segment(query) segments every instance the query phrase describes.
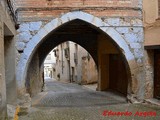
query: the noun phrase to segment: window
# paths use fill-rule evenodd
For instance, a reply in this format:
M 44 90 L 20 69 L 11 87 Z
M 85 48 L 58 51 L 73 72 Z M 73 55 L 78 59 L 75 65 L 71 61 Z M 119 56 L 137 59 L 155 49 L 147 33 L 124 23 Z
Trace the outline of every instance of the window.
M 69 57 L 69 48 L 65 48 L 64 51 L 66 59 L 67 58 Z
M 77 53 L 74 53 L 74 61 L 77 66 L 78 63 L 78 58 Z

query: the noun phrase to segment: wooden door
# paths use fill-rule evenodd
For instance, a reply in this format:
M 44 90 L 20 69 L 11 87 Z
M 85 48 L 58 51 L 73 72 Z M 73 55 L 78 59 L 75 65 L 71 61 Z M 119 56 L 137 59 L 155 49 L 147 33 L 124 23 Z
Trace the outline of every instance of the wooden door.
M 121 56 L 122 55 L 116 54 L 112 54 L 110 55 L 109 66 L 109 85 L 110 89 L 115 90 L 125 95 L 127 95 L 127 91 L 128 81 L 127 73 L 126 69 L 125 64 Z
M 114 54 L 110 54 L 109 59 L 109 89 L 113 90 L 117 90 L 117 85 L 119 84 L 117 84 L 119 76 L 118 75 L 118 55 Z
M 158 99 L 160 99 L 160 50 L 155 50 L 154 64 L 154 97 Z
M 101 77 L 100 89 L 103 91 L 105 91 L 109 89 L 109 54 L 103 54 L 101 55 L 100 70 L 100 79 Z

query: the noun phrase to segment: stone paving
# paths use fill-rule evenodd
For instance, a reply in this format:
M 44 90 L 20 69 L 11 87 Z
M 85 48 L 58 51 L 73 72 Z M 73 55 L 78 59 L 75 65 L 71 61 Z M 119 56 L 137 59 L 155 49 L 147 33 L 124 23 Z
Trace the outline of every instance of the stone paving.
M 68 83 L 68 84 L 55 81 L 47 81 L 45 87 L 46 85 L 44 92 L 40 93 L 32 99 L 32 106 L 33 107 L 29 108 L 28 113 L 24 114 L 19 114 L 19 120 L 144 120 L 160 120 L 160 107 L 158 106 L 151 105 L 145 104 L 131 104 L 127 103 L 125 98 L 115 93 L 109 92 L 102 92 L 94 91 L 85 87 L 75 84 Z M 137 112 L 141 112 L 142 113 L 137 113 Z

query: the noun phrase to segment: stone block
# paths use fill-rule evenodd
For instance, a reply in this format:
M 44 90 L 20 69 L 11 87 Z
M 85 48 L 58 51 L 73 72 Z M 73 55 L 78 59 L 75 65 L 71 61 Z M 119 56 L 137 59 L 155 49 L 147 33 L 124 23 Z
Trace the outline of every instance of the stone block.
M 27 48 L 29 44 L 30 46 L 30 44 L 35 47 L 39 42 L 41 40 L 39 36 L 37 35 L 36 35 L 33 37 L 32 38 L 28 44 L 27 43 Z
M 46 34 L 50 33 L 44 29 L 42 29 L 36 34 L 40 37 L 40 41 L 41 40 L 46 36 L 48 35 Z
M 44 28 L 46 31 L 50 32 L 55 28 L 52 26 L 55 26 L 51 23 L 49 23 L 45 25 Z
M 16 107 L 12 105 L 8 104 L 7 105 L 7 114 L 9 119 L 14 119 L 15 114 L 16 110 Z
M 16 31 L 21 32 L 27 32 L 29 29 L 29 24 L 27 23 L 21 23 L 18 30 Z
M 68 14 L 70 14 L 69 12 L 67 15 L 63 15 L 60 19 L 61 19 L 62 24 L 65 23 L 69 22 L 70 20 L 68 16 Z
M 130 30 L 130 32 L 137 33 L 143 33 L 143 28 L 141 27 L 132 27 L 128 30 Z
M 16 45 L 17 50 L 19 51 L 23 51 L 25 48 L 26 44 L 23 42 L 17 42 Z
M 38 21 L 40 22 L 30 22 L 29 25 L 29 30 L 33 32 L 34 31 L 38 31 L 41 27 L 42 25 L 42 21 Z
M 76 11 L 72 12 L 69 12 L 61 17 L 67 17 L 69 20 L 70 21 L 77 19 L 76 18 L 75 14 L 78 12 Z M 68 18 L 68 16 L 69 16 L 69 17 Z
M 142 58 L 144 55 L 143 51 L 141 50 L 143 49 L 134 49 L 134 52 L 135 58 Z
M 28 40 L 30 40 L 32 36 L 29 31 L 27 31 L 19 33 L 16 37 L 17 41 L 21 42 L 25 42 L 26 43 L 30 41 Z
M 97 27 L 106 26 L 108 26 L 108 24 L 104 23 L 102 20 L 97 17 L 94 17 L 92 23 L 94 25 Z
M 131 26 L 130 19 L 131 18 L 120 18 L 120 22 L 119 20 L 120 24 L 120 26 Z
M 103 26 L 101 26 L 100 29 L 105 32 L 109 29 L 109 27 Z
M 132 19 L 131 22 L 131 26 L 143 26 L 143 21 L 140 19 Z
M 53 29 L 54 29 L 61 25 L 62 24 L 60 19 L 58 18 L 54 19 L 49 23 L 53 24 Z
M 124 36 L 125 40 L 129 42 L 130 43 L 134 43 L 138 42 L 138 38 L 139 39 L 137 34 L 133 33 L 128 33 L 130 34 L 124 34 Z
M 115 29 L 119 32 L 117 33 L 124 34 L 125 34 L 129 32 L 129 28 L 127 27 L 118 27 Z
M 24 48 L 24 52 L 28 58 L 30 55 L 31 55 L 34 50 L 36 45 L 35 44 L 37 43 L 31 42 L 28 44 L 27 45 L 25 50 Z
M 130 46 L 132 48 L 140 49 L 141 48 L 141 44 L 139 43 L 131 43 Z
M 95 17 L 91 15 L 86 13 L 80 12 L 75 12 L 77 13 L 73 12 L 75 13 L 71 13 L 74 14 L 75 18 L 79 18 L 80 20 L 84 20 L 85 22 L 92 23 L 92 22 L 94 18 Z
M 106 22 L 111 26 L 119 26 L 120 24 L 120 19 L 118 18 L 108 18 Z
M 143 43 L 144 41 L 144 32 L 139 32 L 138 34 L 137 32 L 138 36 L 138 42 L 139 42 Z M 143 31 L 143 27 L 142 30 Z

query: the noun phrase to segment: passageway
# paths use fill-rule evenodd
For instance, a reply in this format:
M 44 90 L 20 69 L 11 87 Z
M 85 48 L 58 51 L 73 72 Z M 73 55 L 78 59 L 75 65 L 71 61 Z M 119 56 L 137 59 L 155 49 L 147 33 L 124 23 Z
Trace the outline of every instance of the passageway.
M 98 77 L 98 85 L 97 90 L 102 91 L 109 91 L 107 90 L 117 91 L 127 96 L 128 87 L 130 84 L 130 72 L 127 61 L 126 60 L 121 50 L 117 44 L 107 35 L 95 27 L 88 23 L 81 20 L 76 19 L 58 27 L 57 29 L 53 31 L 44 38 L 39 45 L 33 53 L 32 57 L 29 62 L 28 67 L 26 74 L 26 79 L 25 83 L 27 92 L 32 96 L 33 96 L 40 92 L 42 87 L 43 81 L 43 63 L 48 53 L 54 48 L 62 43 L 66 41 L 72 41 L 76 43 L 81 46 L 88 51 L 94 60 L 97 67 L 99 76 Z
M 32 98 L 32 107 L 30 107 L 28 111 L 27 109 L 26 111 L 22 109 L 18 114 L 19 116 L 18 115 L 19 120 L 110 120 L 108 119 L 115 120 L 121 119 L 126 120 L 140 120 L 144 119 L 144 118 L 143 114 L 142 116 L 135 115 L 137 111 L 142 112 L 148 111 L 155 112 L 156 109 L 156 116 L 149 116 L 145 117 L 145 120 L 158 120 L 160 113 L 160 108 L 155 106 L 142 104 L 141 105 L 137 104 L 129 104 L 126 102 L 126 98 L 116 93 L 94 91 L 85 87 L 76 84 L 70 83 L 58 82 L 54 80 L 47 80 L 46 83 L 45 87 L 45 91 L 39 94 Z M 124 112 L 129 111 L 132 115 L 128 116 L 124 115 L 121 116 L 117 115 L 107 115 L 107 111 L 120 112 Z
M 125 97 L 115 93 L 107 92 L 94 91 L 80 85 L 69 83 L 59 82 L 55 80 L 50 80 L 52 81 L 46 81 L 45 85 L 44 92 L 40 93 L 34 97 L 32 99 L 32 104 L 33 106 L 44 107 L 78 107 L 101 106 L 105 105 L 114 104 L 126 103 L 126 99 Z

